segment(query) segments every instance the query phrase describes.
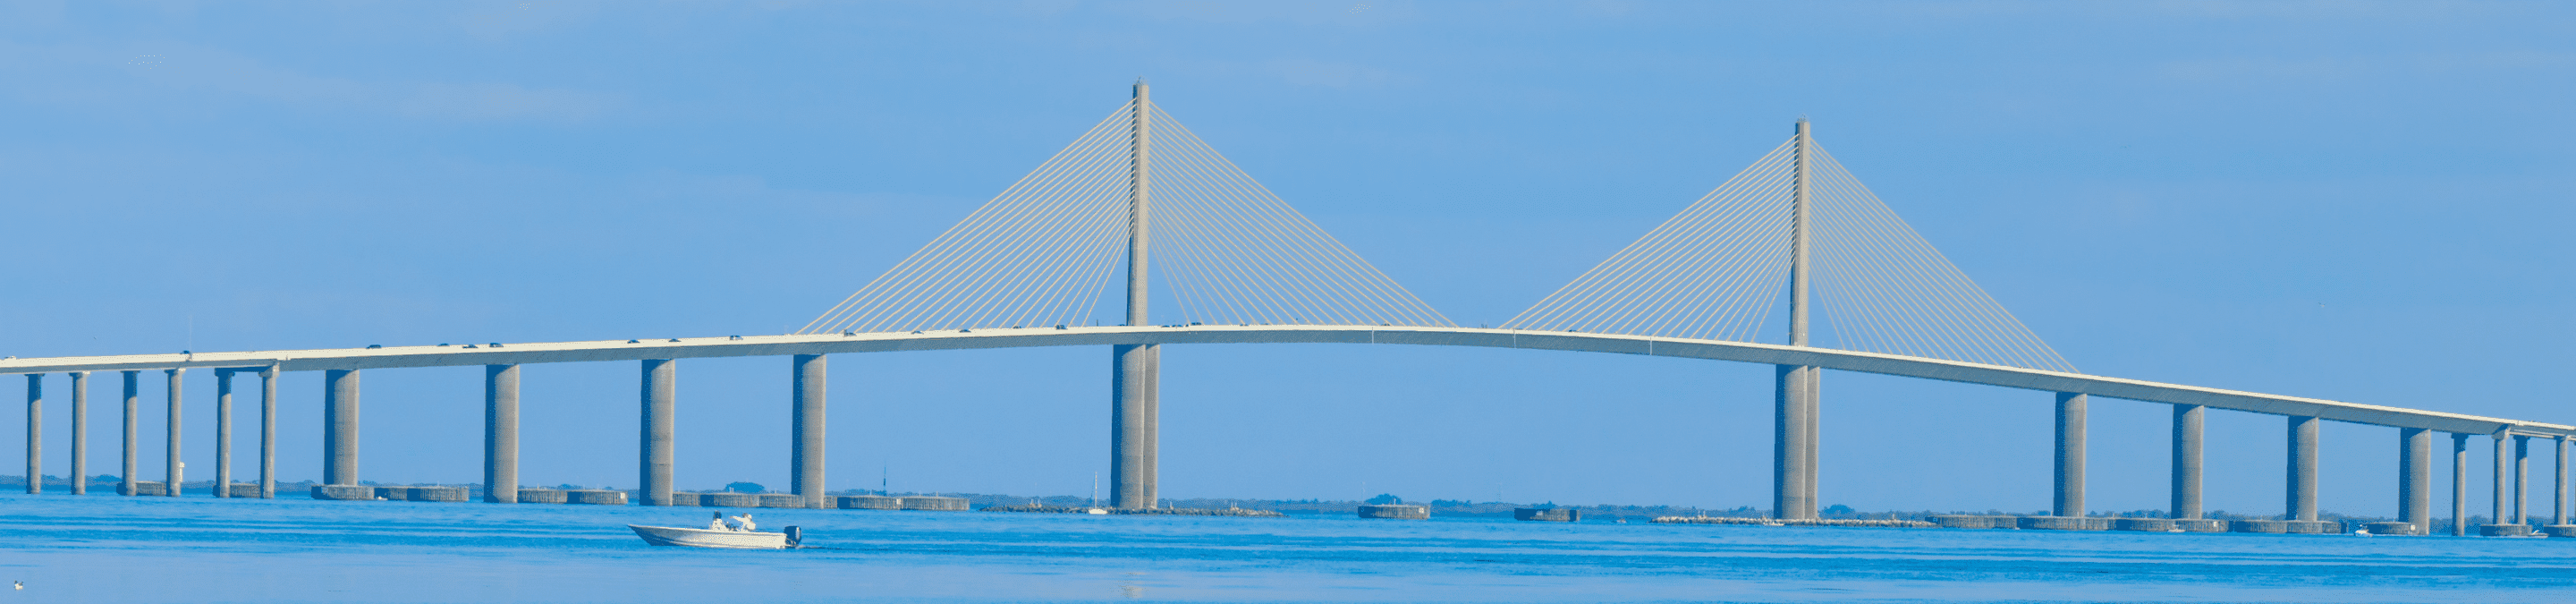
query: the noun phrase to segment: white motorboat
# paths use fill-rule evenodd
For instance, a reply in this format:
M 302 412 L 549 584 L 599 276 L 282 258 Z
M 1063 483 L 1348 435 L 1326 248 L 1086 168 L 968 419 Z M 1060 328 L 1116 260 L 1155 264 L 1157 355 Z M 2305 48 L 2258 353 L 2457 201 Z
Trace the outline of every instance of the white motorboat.
M 657 546 L 680 546 L 737 549 L 785 549 L 797 547 L 801 541 L 801 528 L 793 526 L 787 527 L 784 532 L 768 532 L 633 525 L 628 527 L 649 544 Z

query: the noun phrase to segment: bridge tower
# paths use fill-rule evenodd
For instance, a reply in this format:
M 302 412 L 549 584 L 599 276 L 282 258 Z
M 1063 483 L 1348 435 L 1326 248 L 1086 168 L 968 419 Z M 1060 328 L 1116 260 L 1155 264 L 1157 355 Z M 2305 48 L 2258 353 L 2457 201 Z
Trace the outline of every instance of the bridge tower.
M 1781 365 L 1777 367 L 1775 430 L 1775 516 L 1782 519 L 1811 519 L 1817 517 L 1816 478 L 1820 369 L 1811 366 Z M 1809 123 L 1802 117 L 1795 124 L 1791 209 L 1790 324 L 1789 345 L 1802 347 L 1809 346 L 1811 247 L 1813 237 L 1809 151 L 1812 146 Z
M 1159 347 L 1163 334 L 1154 317 L 1174 328 L 1201 325 L 1457 326 L 1265 188 L 1151 100 L 1149 84 L 1139 78 L 1128 100 L 1043 164 L 931 242 L 801 329 L 805 335 L 968 330 L 1090 327 L 1120 324 L 1108 299 L 1116 289 L 1120 258 L 1126 264 L 1126 327 L 1113 331 L 1110 384 L 1110 505 L 1124 509 L 1159 508 L 1158 469 Z M 1148 312 L 1154 276 L 1169 293 L 1160 316 Z
M 1113 344 L 1112 405 L 1112 506 L 1122 509 L 1157 508 L 1157 485 L 1159 350 L 1156 344 Z M 1148 85 L 1141 77 L 1133 86 L 1129 120 L 1129 262 L 1127 278 L 1127 326 L 1148 326 L 1148 248 L 1150 241 L 1150 204 L 1152 112 Z

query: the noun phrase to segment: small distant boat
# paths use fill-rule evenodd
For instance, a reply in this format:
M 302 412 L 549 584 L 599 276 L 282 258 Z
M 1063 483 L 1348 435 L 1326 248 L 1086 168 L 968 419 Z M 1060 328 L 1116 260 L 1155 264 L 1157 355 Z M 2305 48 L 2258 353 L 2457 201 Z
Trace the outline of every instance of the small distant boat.
M 654 546 L 678 546 L 735 549 L 785 549 L 797 547 L 801 541 L 801 528 L 794 526 L 786 527 L 784 532 L 770 532 L 719 530 L 700 528 L 646 526 L 629 524 L 629 528 L 645 541 Z
M 1106 515 L 1110 513 L 1106 510 L 1101 508 L 1094 507 L 1092 508 L 1087 508 L 1084 513 L 1092 515 Z

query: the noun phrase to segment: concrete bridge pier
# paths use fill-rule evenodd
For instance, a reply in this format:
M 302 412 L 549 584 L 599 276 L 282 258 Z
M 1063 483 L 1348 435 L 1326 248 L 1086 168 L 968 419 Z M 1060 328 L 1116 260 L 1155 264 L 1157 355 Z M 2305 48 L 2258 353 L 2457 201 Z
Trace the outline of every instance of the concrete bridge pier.
M 2513 438 L 2514 452 L 2514 464 L 2512 516 L 2511 524 L 2527 524 L 2529 463 L 2529 437 L 2516 434 Z
M 333 369 L 325 371 L 324 388 L 324 485 L 358 485 L 359 417 L 360 373 L 356 370 Z
M 2555 488 L 2553 500 L 2553 525 L 2568 525 L 2570 520 L 2569 497 L 2570 499 L 2569 468 L 2570 436 L 2561 436 L 2555 439 L 2557 447 L 2556 479 L 2553 484 Z
M 2489 523 L 2480 528 L 2480 534 L 2490 536 L 2498 535 L 2501 527 L 2510 524 L 2514 511 L 2512 504 L 2513 491 L 2512 468 L 2513 463 L 2510 447 L 2511 437 L 2507 431 L 2500 430 L 2490 435 L 2493 450 L 2492 461 L 2492 509 Z
M 214 497 L 230 498 L 232 447 L 232 424 L 233 378 L 236 370 L 218 368 L 216 372 L 218 396 L 217 400 L 216 461 L 214 486 L 212 490 Z
M 265 499 L 272 499 L 275 495 L 275 482 L 276 382 L 279 371 L 274 365 L 259 371 L 261 390 L 261 412 L 259 478 L 259 497 Z
M 2203 443 L 2205 407 L 2198 405 L 2178 405 L 2173 405 L 2171 468 L 2171 516 L 2176 519 L 2200 519 L 2203 514 L 2202 483 L 2203 469 Z
M 185 368 L 174 368 L 165 370 L 167 376 L 168 404 L 166 467 L 167 486 L 164 495 L 177 498 L 180 494 L 184 467 L 181 457 L 182 413 L 182 379 Z
M 2056 398 L 2055 445 L 2054 515 L 2061 517 L 2085 517 L 2087 395 L 2072 393 L 2057 393 Z
M 70 455 L 71 494 L 78 495 L 86 494 L 86 475 L 87 391 L 89 371 L 70 372 L 72 393 Z
M 793 485 L 792 492 L 804 498 L 805 507 L 812 509 L 831 508 L 824 485 L 825 411 L 827 379 L 825 355 L 793 355 L 791 363 L 793 417 L 791 463 Z
M 515 364 L 486 365 L 486 422 L 484 475 L 485 501 L 492 503 L 518 503 L 519 411 L 519 366 Z
M 1112 499 L 1113 507 L 1124 509 L 1155 508 L 1159 503 L 1157 483 L 1159 346 L 1151 344 L 1113 345 L 1113 354 Z
M 2291 416 L 2287 418 L 2288 444 L 2286 519 L 2298 521 L 2317 521 L 2317 488 L 2319 419 L 2311 416 Z
M 2467 534 L 2467 499 L 2468 489 L 2466 476 L 2469 470 L 2467 448 L 2468 434 L 2452 433 L 2453 480 L 2452 507 L 2454 514 L 2450 535 L 2455 536 L 2463 536 Z
M 676 365 L 672 359 L 648 359 L 642 361 L 642 402 L 639 492 L 637 505 L 666 506 L 671 505 L 672 479 Z
M 121 371 L 123 379 L 123 451 L 119 495 L 136 496 L 139 492 L 137 476 L 138 456 L 137 452 L 138 432 L 137 422 L 139 391 L 139 371 L 135 370 Z
M 27 473 L 27 494 L 38 494 L 42 493 L 41 452 L 42 374 L 27 374 L 27 381 Z
M 1817 517 L 1814 486 L 1816 471 L 1816 408 L 1812 403 L 1819 385 L 1818 368 L 1806 366 L 1776 365 L 1777 386 L 1775 390 L 1775 491 L 1774 516 L 1781 519 L 1812 519 Z
M 2430 534 L 2430 505 L 2431 501 L 2430 482 L 2431 430 L 2422 428 L 2401 428 L 2399 434 L 2399 520 L 2411 524 L 2416 535 Z

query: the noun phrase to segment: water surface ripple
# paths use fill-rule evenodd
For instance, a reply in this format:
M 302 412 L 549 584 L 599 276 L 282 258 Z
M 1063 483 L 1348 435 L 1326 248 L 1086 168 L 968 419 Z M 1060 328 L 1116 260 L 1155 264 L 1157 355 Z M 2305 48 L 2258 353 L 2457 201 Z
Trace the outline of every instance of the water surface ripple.
M 2572 540 L 1699 526 L 1452 519 L 1400 521 L 1321 517 L 1283 519 L 754 509 L 764 527 L 803 526 L 813 549 L 788 551 L 729 551 L 645 546 L 623 524 L 703 525 L 710 508 L 354 502 L 0 494 L 0 573 L 27 586 L 10 594 L 28 602 L 618 602 L 795 601 L 982 602 L 1081 601 L 1585 602 L 1613 601 L 1880 602 L 2576 602 L 2576 544 Z

